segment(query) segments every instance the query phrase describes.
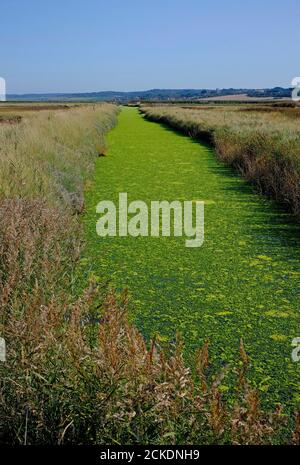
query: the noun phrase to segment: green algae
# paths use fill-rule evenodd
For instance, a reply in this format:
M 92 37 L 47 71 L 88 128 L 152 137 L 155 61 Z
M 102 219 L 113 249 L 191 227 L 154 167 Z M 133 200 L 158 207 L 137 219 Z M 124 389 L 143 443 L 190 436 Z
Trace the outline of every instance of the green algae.
M 214 152 L 207 146 L 175 132 L 159 124 L 147 121 L 134 109 L 125 108 L 120 114 L 118 126 L 111 131 L 108 138 L 109 150 L 107 156 L 97 159 L 95 180 L 86 193 L 86 213 L 84 217 L 87 244 L 84 259 L 84 269 L 120 290 L 127 286 L 131 297 L 130 310 L 134 322 L 147 338 L 159 332 L 163 341 L 174 341 L 177 330 L 184 336 L 187 358 L 208 338 L 212 360 L 219 366 L 237 363 L 239 340 L 243 339 L 251 360 L 251 380 L 264 394 L 265 402 L 283 402 L 292 406 L 299 401 L 300 365 L 291 361 L 292 339 L 300 335 L 300 272 L 299 227 L 288 214 L 280 210 L 271 202 L 253 193 L 249 185 L 216 159 Z M 127 192 L 129 200 L 142 200 L 149 204 L 153 200 L 205 200 L 205 242 L 201 248 L 188 249 L 184 245 L 185 238 L 175 237 L 121 237 L 101 238 L 96 235 L 96 204 L 102 200 L 114 200 L 117 205 L 119 192 Z M 228 382 L 223 386 L 226 392 Z

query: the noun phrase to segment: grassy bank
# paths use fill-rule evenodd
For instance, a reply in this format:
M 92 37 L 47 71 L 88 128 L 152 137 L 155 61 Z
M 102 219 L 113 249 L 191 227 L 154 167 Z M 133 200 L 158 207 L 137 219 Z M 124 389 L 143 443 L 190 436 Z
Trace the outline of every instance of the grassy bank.
M 264 193 L 287 206 L 295 215 L 300 216 L 300 146 L 299 107 L 293 108 L 266 106 L 247 107 L 247 106 L 227 107 L 185 108 L 165 105 L 161 106 L 142 107 L 143 112 L 150 120 L 165 123 L 178 130 L 182 131 L 189 136 L 206 140 L 213 144 L 221 160 L 232 166 L 249 181 L 254 184 L 259 191 Z
M 117 109 L 111 105 L 101 105 L 73 109 L 68 111 L 55 111 L 32 114 L 17 125 L 0 126 L 0 328 L 0 336 L 6 339 L 7 351 L 7 362 L 0 364 L 1 381 L 0 396 L 1 434 L 10 442 L 24 443 L 24 419 L 29 411 L 28 435 L 34 434 L 36 443 L 38 435 L 32 432 L 31 418 L 35 417 L 34 422 L 41 421 L 41 429 L 47 428 L 40 417 L 47 417 L 45 409 L 58 408 L 53 399 L 45 400 L 46 391 L 50 389 L 55 392 L 55 379 L 60 361 L 59 355 L 52 368 L 51 362 L 55 354 L 50 347 L 53 341 L 52 331 L 57 331 L 62 338 L 65 330 L 63 322 L 75 304 L 74 270 L 79 258 L 82 242 L 81 228 L 76 215 L 83 207 L 83 190 L 85 181 L 91 176 L 96 157 L 105 147 L 104 135 L 115 124 Z M 39 386 L 41 397 L 39 403 L 35 403 L 33 384 L 35 375 Z M 37 358 L 43 368 L 39 371 Z M 55 421 L 52 429 L 58 429 Z

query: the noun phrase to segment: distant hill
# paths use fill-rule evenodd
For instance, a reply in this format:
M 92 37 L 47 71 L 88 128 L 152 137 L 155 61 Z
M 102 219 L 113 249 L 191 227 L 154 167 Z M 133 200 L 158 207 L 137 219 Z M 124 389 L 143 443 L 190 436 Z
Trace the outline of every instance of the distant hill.
M 245 97 L 258 98 L 287 98 L 291 97 L 292 88 L 275 87 L 267 89 L 236 89 L 232 88 L 226 89 L 154 89 L 143 91 L 124 92 L 114 91 L 105 91 L 86 93 L 57 93 L 35 94 L 25 94 L 21 95 L 13 94 L 7 95 L 7 100 L 12 101 L 110 101 L 124 103 L 134 101 L 152 101 L 195 100 L 226 96 L 234 96 L 235 100 L 237 95 L 241 95 L 241 98 Z

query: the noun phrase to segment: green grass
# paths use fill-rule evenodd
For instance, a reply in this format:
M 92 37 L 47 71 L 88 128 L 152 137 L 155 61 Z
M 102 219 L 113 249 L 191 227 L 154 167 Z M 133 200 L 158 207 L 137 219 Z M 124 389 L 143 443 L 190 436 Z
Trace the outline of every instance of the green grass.
M 131 297 L 131 312 L 134 322 L 147 338 L 159 332 L 163 340 L 173 340 L 177 331 L 183 333 L 187 357 L 209 337 L 211 345 L 211 357 L 217 365 L 236 363 L 239 341 L 242 336 L 251 359 L 251 378 L 263 394 L 263 399 L 271 403 L 279 401 L 292 405 L 300 402 L 300 365 L 291 361 L 291 340 L 300 335 L 299 254 L 299 227 L 288 214 L 278 209 L 273 203 L 255 194 L 244 180 L 234 175 L 230 169 L 218 162 L 212 150 L 205 146 L 155 123 L 144 120 L 135 109 L 126 108 L 121 113 L 118 126 L 111 131 L 108 139 L 109 149 L 107 157 L 98 158 L 95 180 L 86 193 L 86 212 L 84 219 L 87 243 L 83 267 L 88 263 L 88 272 L 96 275 L 120 289 L 128 287 Z M 117 202 L 119 192 L 128 192 L 129 200 L 205 200 L 205 242 L 202 248 L 190 249 L 184 247 L 184 238 L 99 238 L 96 234 L 96 203 L 107 198 Z M 225 377 L 222 388 L 225 392 L 230 381 Z

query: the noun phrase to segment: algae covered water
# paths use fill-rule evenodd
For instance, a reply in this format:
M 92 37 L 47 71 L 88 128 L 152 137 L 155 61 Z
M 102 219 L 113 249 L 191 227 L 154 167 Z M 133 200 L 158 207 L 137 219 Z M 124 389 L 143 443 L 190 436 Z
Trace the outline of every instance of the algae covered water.
M 192 140 L 161 125 L 147 121 L 135 109 L 126 108 L 120 113 L 118 126 L 111 131 L 108 140 L 109 148 L 107 156 L 98 158 L 94 182 L 87 190 L 84 220 L 87 242 L 85 256 L 89 270 L 104 281 L 108 281 L 118 289 L 128 288 L 130 295 L 130 310 L 134 322 L 147 338 L 159 332 L 162 341 L 173 341 L 178 331 L 182 334 L 188 357 L 208 338 L 210 342 L 211 358 L 220 366 L 237 363 L 239 340 L 243 338 L 251 363 L 251 379 L 270 402 L 283 401 L 291 404 L 300 403 L 300 363 L 291 361 L 292 339 L 300 336 L 300 266 L 299 227 L 289 215 L 264 198 L 253 193 L 250 186 L 217 160 L 213 150 L 203 144 Z M 203 247 L 186 249 L 183 237 L 114 237 L 100 238 L 96 233 L 96 223 L 99 216 L 96 212 L 96 205 L 103 200 L 112 200 L 117 204 L 121 192 L 128 194 L 128 200 L 142 200 L 148 204 L 154 200 L 205 201 L 205 239 Z M 229 382 L 225 378 L 220 389 L 227 391 Z

